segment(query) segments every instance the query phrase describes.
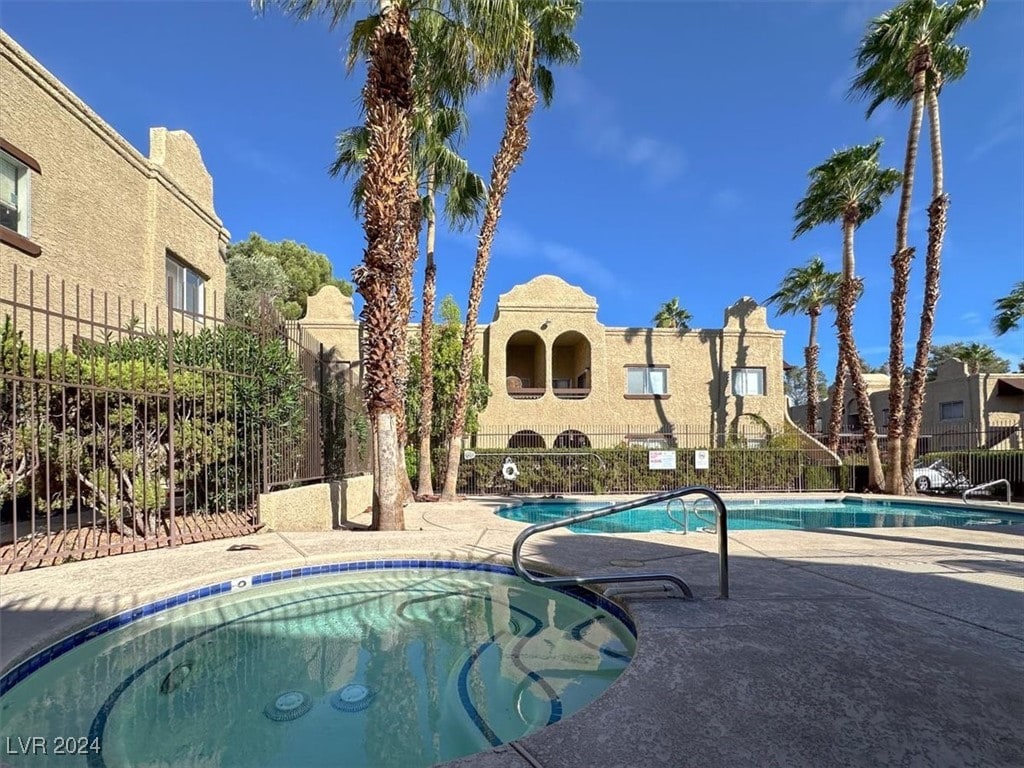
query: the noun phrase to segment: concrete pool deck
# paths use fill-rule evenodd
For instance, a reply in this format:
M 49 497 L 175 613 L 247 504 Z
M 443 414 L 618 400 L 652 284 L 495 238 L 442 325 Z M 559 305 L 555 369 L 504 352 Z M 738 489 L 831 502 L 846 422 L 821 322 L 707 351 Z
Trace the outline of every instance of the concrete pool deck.
M 536 536 L 524 548 L 530 564 L 546 570 L 572 573 L 663 569 L 686 578 L 698 599 L 690 602 L 655 591 L 619 595 L 639 628 L 636 658 L 601 698 L 574 716 L 513 743 L 449 764 L 484 768 L 702 766 L 1024 766 L 1024 525 L 976 528 L 883 528 L 818 531 L 734 531 L 730 533 L 731 600 L 717 600 L 716 537 L 704 534 L 578 535 L 562 531 Z M 407 532 L 268 533 L 44 568 L 0 577 L 0 668 L 5 669 L 31 652 L 103 616 L 194 586 L 279 568 L 327 562 L 408 557 L 508 562 L 514 535 L 525 526 L 494 515 L 500 502 L 476 499 L 454 504 L 411 504 L 406 509 Z M 227 551 L 232 544 L 256 544 L 259 550 Z

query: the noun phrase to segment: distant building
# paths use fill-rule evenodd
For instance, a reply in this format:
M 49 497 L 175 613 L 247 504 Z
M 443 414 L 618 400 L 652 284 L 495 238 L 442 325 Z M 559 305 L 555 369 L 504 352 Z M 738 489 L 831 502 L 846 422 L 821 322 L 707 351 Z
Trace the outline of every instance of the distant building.
M 1022 428 L 1024 424 L 1024 373 L 970 373 L 967 364 L 955 359 L 946 361 L 937 368 L 935 379 L 926 382 L 921 426 L 922 452 L 971 448 L 1022 449 Z M 884 374 L 865 374 L 873 414 L 879 434 L 884 437 L 889 419 L 889 377 Z M 843 432 L 856 434 L 862 430 L 857 401 L 848 382 L 844 401 Z M 819 431 L 829 423 L 832 388 L 828 399 L 819 405 Z M 806 421 L 806 406 L 793 406 L 789 412 L 794 422 L 803 427 Z
M 12 273 L 17 267 L 22 301 L 27 298 L 29 269 L 35 272 L 35 302 L 48 301 L 52 307 L 62 301 L 65 313 L 103 315 L 90 292 L 106 292 L 121 299 L 126 320 L 133 302 L 152 306 L 165 303 L 167 279 L 173 281 L 173 306 L 188 312 L 202 313 L 215 293 L 222 302 L 226 279 L 225 252 L 230 237 L 214 208 L 212 179 L 190 134 L 152 127 L 148 157 L 141 154 L 10 37 L 0 33 L 0 296 L 13 296 Z M 52 279 L 47 299 L 44 278 L 47 274 Z M 114 310 L 106 307 L 108 321 L 113 320 Z M 62 279 L 65 283 L 65 296 L 60 297 Z
M 787 403 L 783 383 L 783 332 L 767 327 L 766 309 L 745 298 L 725 310 L 724 328 L 683 330 L 642 327 L 606 327 L 597 320 L 597 299 L 556 276 L 541 275 L 500 295 L 492 323 L 478 326 L 477 347 L 492 394 L 485 410 L 479 416 L 478 448 L 565 448 L 610 447 L 624 442 L 649 448 L 672 447 L 673 435 L 688 434 L 697 445 L 712 446 L 732 437 L 757 445 L 784 429 Z M 354 318 L 351 299 L 326 287 L 309 300 L 307 315 L 300 323 L 329 348 L 340 363 L 358 369 L 360 325 Z

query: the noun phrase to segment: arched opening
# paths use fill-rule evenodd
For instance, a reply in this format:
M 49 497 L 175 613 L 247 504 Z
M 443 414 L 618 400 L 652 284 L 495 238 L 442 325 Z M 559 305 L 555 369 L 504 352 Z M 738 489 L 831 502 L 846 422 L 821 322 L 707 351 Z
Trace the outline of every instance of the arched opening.
M 735 443 L 741 446 L 749 448 L 761 448 L 767 446 L 772 436 L 771 429 L 766 420 L 758 414 L 741 414 L 733 421 L 733 431 Z
M 541 435 L 531 430 L 520 430 L 511 436 L 508 442 L 507 447 L 511 449 L 522 449 L 545 448 L 544 438 Z
M 555 439 L 554 444 L 554 448 L 571 449 L 591 448 L 590 440 L 585 434 L 577 430 L 570 429 L 562 432 Z
M 565 331 L 557 337 L 552 346 L 552 389 L 557 397 L 565 399 L 581 399 L 587 397 L 591 388 L 591 346 L 589 340 L 578 331 Z
M 506 344 L 505 357 L 506 384 L 507 392 L 511 397 L 518 399 L 533 399 L 541 397 L 545 393 L 546 351 L 543 340 L 533 331 L 519 331 L 511 336 Z

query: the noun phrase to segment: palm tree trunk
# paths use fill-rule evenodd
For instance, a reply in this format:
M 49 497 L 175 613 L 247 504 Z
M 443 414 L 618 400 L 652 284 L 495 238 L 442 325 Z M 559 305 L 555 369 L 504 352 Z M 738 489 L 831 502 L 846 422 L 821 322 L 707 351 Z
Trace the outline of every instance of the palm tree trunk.
M 838 452 L 845 398 L 846 366 L 843 355 L 839 353 L 837 362 L 835 380 L 830 405 L 830 415 L 827 440 L 827 447 L 834 453 Z
M 927 95 L 927 103 L 929 119 L 933 184 L 931 201 L 928 212 L 929 216 L 928 241 L 925 270 L 925 281 L 919 334 L 906 407 L 905 428 L 906 438 L 901 459 L 902 480 L 909 493 L 914 493 L 913 476 L 913 465 L 916 455 L 916 446 L 920 431 L 929 350 L 931 346 L 939 288 L 942 249 L 947 222 L 948 196 L 944 190 L 943 160 L 938 99 L 934 88 L 929 88 Z
M 809 313 L 810 323 L 809 343 L 805 350 L 807 409 L 807 416 L 806 427 L 809 434 L 815 434 L 818 411 L 817 376 L 818 347 L 816 341 L 819 312 L 813 310 Z
M 361 314 L 365 335 L 363 370 L 364 395 L 373 431 L 375 524 L 384 530 L 404 530 L 404 517 L 398 482 L 399 445 L 398 422 L 401 413 L 400 364 L 394 351 L 400 348 L 405 331 L 397 295 L 407 257 L 403 244 L 412 210 L 409 204 L 410 126 L 413 103 L 412 81 L 415 52 L 411 42 L 409 12 L 404 5 L 382 1 L 380 22 L 371 42 L 366 84 L 363 93 L 366 121 L 370 141 L 363 177 L 366 190 L 364 225 L 367 242 L 363 261 L 352 274 L 365 303 Z
M 528 123 L 537 103 L 537 96 L 527 67 L 523 67 L 511 78 L 507 96 L 504 132 L 498 150 L 493 159 L 488 198 L 482 222 L 470 291 L 463 337 L 462 355 L 454 406 L 454 415 L 448 449 L 447 467 L 440 500 L 449 501 L 456 499 L 456 490 L 461 454 L 461 440 L 466 422 L 478 313 L 491 250 L 501 212 L 501 207 L 512 174 L 521 163 L 529 142 Z
M 914 93 L 907 139 L 900 204 L 896 228 L 896 250 L 892 257 L 893 283 L 891 295 L 891 314 L 889 368 L 890 383 L 889 392 L 889 421 L 887 429 L 887 487 L 891 493 L 901 496 L 904 488 L 901 473 L 904 432 L 904 402 L 905 394 L 904 357 L 906 308 L 909 277 L 914 251 L 908 243 L 910 209 L 923 115 L 926 76 L 930 58 L 927 49 L 923 49 L 915 56 L 913 82 Z
M 398 420 L 399 460 L 397 470 L 397 481 L 403 504 L 414 499 L 414 494 L 405 459 L 405 452 L 408 441 L 408 429 L 406 415 L 406 393 L 408 382 L 408 327 L 412 312 L 413 276 L 414 265 L 418 255 L 419 233 L 422 221 L 422 209 L 417 193 L 415 182 L 411 175 L 408 191 L 410 213 L 404 230 L 401 246 L 404 254 L 401 278 L 397 287 L 397 301 L 402 329 L 399 346 L 395 353 L 398 362 L 396 385 L 400 393 Z
M 856 299 L 860 287 L 854 272 L 854 254 L 853 243 L 857 215 L 850 215 L 844 218 L 844 275 L 837 311 L 837 326 L 841 356 L 845 361 L 857 401 L 868 460 L 868 489 L 875 492 L 884 488 L 884 480 L 873 415 L 853 337 L 853 321 Z
M 421 383 L 420 414 L 418 430 L 419 439 L 418 496 L 433 496 L 431 445 L 431 437 L 433 426 L 433 323 L 436 295 L 436 268 L 434 257 L 436 230 L 434 171 L 430 169 L 427 175 L 427 194 L 429 203 L 426 237 L 426 265 L 424 278 L 420 340 L 421 368 Z

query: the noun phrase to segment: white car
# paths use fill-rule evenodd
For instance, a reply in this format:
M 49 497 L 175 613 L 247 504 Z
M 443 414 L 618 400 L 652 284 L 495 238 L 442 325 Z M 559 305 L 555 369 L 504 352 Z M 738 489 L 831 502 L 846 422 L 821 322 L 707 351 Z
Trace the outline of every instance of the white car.
M 926 465 L 918 462 L 913 471 L 915 488 L 923 492 L 931 490 L 945 489 L 964 490 L 971 486 L 969 479 L 962 473 L 957 473 L 952 470 L 940 459 Z

